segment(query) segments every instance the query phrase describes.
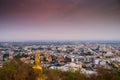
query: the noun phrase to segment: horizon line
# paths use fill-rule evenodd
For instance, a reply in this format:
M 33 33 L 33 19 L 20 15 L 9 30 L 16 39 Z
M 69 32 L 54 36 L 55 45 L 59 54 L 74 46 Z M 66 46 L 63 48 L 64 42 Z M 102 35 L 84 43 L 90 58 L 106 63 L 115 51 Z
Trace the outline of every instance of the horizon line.
M 53 42 L 66 41 L 77 41 L 75 42 L 80 41 L 93 41 L 97 42 L 102 41 L 102 42 L 105 41 L 120 41 L 120 40 L 0 40 L 0 42 Z

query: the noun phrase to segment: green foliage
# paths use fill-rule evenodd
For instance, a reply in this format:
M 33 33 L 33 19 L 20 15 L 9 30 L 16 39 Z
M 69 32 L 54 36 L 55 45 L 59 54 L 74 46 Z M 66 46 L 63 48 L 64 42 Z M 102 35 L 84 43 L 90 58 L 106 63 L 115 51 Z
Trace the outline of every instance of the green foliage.
M 32 69 L 32 66 L 28 64 L 26 64 L 16 59 L 15 60 L 11 60 L 4 63 L 2 68 L 0 70 L 0 80 L 34 80 L 34 73 Z
M 120 77 L 116 70 L 112 69 L 106 69 L 99 67 L 97 70 L 98 74 L 96 75 L 91 75 L 89 80 L 120 80 Z
M 71 71 L 61 71 L 57 69 L 46 69 L 48 70 L 44 70 L 44 75 L 48 76 L 47 77 L 47 80 L 87 80 L 87 76 L 81 73 L 80 72 L 80 71 L 73 72 Z
M 61 75 L 61 71 L 56 69 L 57 70 L 47 69 L 45 70 L 44 71 L 43 75 L 44 73 L 47 77 L 47 80 L 60 80 Z
M 118 74 L 115 70 L 111 69 L 98 68 L 97 71 L 98 74 L 96 75 L 88 75 L 90 76 L 81 73 L 78 69 L 78 71 L 71 71 L 71 70 L 64 72 L 66 71 L 61 71 L 56 69 L 52 70 L 54 69 L 45 69 L 43 70 L 43 74 L 41 76 L 43 80 L 120 80 L 120 76 Z M 26 64 L 20 61 L 21 60 L 14 59 L 9 61 L 8 61 L 4 63 L 2 68 L 0 68 L 0 80 L 35 80 L 36 76 L 35 72 L 33 71 L 32 66 L 31 64 Z
M 74 71 L 76 72 L 69 71 L 65 71 L 67 72 L 63 72 L 63 79 L 61 80 L 86 80 L 87 78 L 87 76 L 81 73 L 79 72 L 81 71 Z
M 26 57 L 24 58 L 28 57 L 28 55 L 23 53 L 22 55 L 20 54 L 18 54 L 14 57 L 18 59 L 24 57 Z

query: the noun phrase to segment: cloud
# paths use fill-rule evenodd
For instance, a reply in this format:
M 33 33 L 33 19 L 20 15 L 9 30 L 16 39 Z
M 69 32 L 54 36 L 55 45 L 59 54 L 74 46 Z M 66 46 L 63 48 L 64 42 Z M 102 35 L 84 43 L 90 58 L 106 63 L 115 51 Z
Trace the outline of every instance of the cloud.
M 118 30 L 119 30 L 120 22 L 119 24 L 120 18 L 120 11 L 119 0 L 0 0 L 0 35 L 1 39 L 10 39 L 11 35 L 13 39 L 32 39 L 33 37 L 36 39 L 42 39 L 40 38 L 47 39 L 55 39 L 53 38 L 60 39 L 62 38 L 67 39 L 113 39 L 120 39 L 119 35 L 116 34 L 120 34 Z M 34 35 L 41 36 L 38 38 L 33 36 L 36 36 Z M 19 38 L 16 36 L 20 36 Z

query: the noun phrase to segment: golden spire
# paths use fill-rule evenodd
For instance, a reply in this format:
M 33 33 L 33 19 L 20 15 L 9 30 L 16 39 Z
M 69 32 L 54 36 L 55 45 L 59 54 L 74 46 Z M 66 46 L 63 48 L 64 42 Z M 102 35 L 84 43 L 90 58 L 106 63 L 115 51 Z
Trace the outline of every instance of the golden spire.
M 36 80 L 42 80 L 41 76 L 42 72 L 42 67 L 40 65 L 40 61 L 39 56 L 40 58 L 40 52 L 37 51 L 35 55 L 35 65 L 33 67 L 34 71 L 37 75 Z

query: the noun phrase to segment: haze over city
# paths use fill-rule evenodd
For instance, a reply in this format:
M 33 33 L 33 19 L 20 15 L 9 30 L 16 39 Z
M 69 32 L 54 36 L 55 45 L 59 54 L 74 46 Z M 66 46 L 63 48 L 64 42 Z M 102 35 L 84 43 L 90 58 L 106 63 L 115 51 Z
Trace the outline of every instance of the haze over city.
M 0 0 L 0 41 L 17 41 L 36 40 L 120 40 L 120 13 L 120 0 Z
M 120 0 L 0 0 L 0 80 L 120 80 Z

